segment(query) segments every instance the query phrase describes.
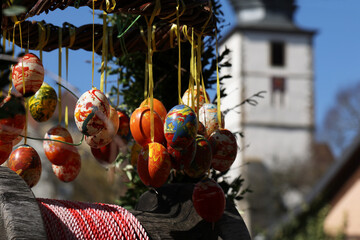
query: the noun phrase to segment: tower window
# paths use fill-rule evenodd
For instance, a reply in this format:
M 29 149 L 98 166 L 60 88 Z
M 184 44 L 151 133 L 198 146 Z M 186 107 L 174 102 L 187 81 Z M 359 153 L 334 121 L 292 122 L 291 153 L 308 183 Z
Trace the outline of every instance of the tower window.
M 284 42 L 271 42 L 271 51 L 270 55 L 271 59 L 270 58 L 271 64 L 271 66 L 285 66 L 285 46 Z
M 282 106 L 284 103 L 284 97 L 286 89 L 285 82 L 285 78 L 281 77 L 274 77 L 270 80 L 272 81 L 271 96 L 271 103 L 274 105 L 278 105 Z

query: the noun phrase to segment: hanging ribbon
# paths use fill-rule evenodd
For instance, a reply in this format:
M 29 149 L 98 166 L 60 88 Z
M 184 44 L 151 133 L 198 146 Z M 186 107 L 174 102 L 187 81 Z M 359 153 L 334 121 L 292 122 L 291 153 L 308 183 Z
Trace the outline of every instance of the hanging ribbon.
M 94 88 L 94 60 L 95 44 L 95 26 L 94 22 L 95 16 L 94 18 L 95 14 L 95 0 L 92 0 L 92 7 L 93 23 L 93 27 L 92 31 L 93 29 L 92 36 L 92 88 Z
M 179 105 L 182 104 L 183 104 L 181 96 L 181 49 L 180 32 L 179 15 L 179 6 L 180 8 L 179 0 L 177 0 L 176 15 L 176 19 L 177 25 L 176 30 L 178 49 L 178 99 Z M 173 42 L 172 38 L 171 40 L 170 39 L 171 43 Z
M 101 70 L 101 74 L 100 87 L 100 91 L 104 92 L 104 74 L 105 62 L 105 58 L 107 58 L 107 56 L 105 55 L 107 44 L 106 38 L 107 34 L 107 15 L 105 11 L 103 13 L 103 28 L 102 45 L 102 53 Z
M 217 108 L 218 122 L 220 127 L 222 126 L 221 111 L 220 106 L 221 108 L 220 101 L 220 83 L 219 76 L 218 59 L 218 45 L 217 32 L 217 28 L 215 28 L 215 32 L 216 46 L 216 65 L 217 83 Z
M 147 40 L 148 54 L 147 59 L 149 75 L 149 86 L 150 106 L 150 130 L 151 142 L 154 142 L 154 119 L 153 100 L 153 84 L 154 86 L 153 79 L 153 72 L 152 57 L 153 53 L 152 44 L 152 38 L 153 34 L 152 30 L 155 28 L 152 28 L 152 24 L 155 17 L 160 12 L 161 8 L 160 1 L 156 0 L 155 6 L 152 14 L 149 21 L 146 16 L 145 19 L 147 23 Z
M 62 60 L 62 28 L 59 28 L 59 36 L 58 40 L 59 44 L 58 61 L 58 82 L 60 83 L 58 89 L 58 99 L 59 117 L 59 125 L 61 124 L 62 116 L 62 101 L 61 103 L 62 98 L 61 87 L 61 76 L 62 70 L 61 66 Z
M 190 69 L 190 77 L 189 86 L 191 99 L 191 106 L 193 106 L 193 110 L 195 110 L 195 101 L 194 96 L 195 98 L 194 88 L 195 74 L 194 63 L 196 62 L 195 59 L 195 51 L 194 34 L 194 30 L 192 27 L 192 32 L 191 37 L 189 40 L 191 44 L 191 50 Z M 188 97 L 188 101 L 187 101 L 189 104 L 189 94 Z

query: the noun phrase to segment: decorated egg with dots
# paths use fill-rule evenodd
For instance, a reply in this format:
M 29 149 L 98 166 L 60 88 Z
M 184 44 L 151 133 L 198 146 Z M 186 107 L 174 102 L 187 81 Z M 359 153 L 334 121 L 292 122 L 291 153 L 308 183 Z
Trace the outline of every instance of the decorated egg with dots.
M 163 185 L 167 180 L 170 173 L 171 167 L 171 163 L 170 156 L 167 151 L 165 147 L 161 144 L 157 143 L 150 143 L 144 147 L 140 152 L 137 164 L 137 170 L 140 178 L 145 185 L 153 187 L 159 187 Z
M 162 103 L 162 102 L 155 98 L 153 98 L 153 108 L 156 113 L 161 117 L 162 121 L 164 121 L 166 117 L 167 113 L 167 111 L 165 107 Z M 146 98 L 141 104 L 140 107 L 149 107 L 150 109 L 150 98 Z
M 237 153 L 237 144 L 235 136 L 227 129 L 219 129 L 210 134 L 209 140 L 213 153 L 212 164 L 211 164 L 214 169 L 222 172 L 226 171 L 230 168 L 236 157 Z
M 194 86 L 194 91 L 193 89 L 194 95 L 194 104 L 193 106 L 192 93 L 191 89 L 187 89 L 183 95 L 182 99 L 183 103 L 189 106 L 196 112 L 198 108 L 197 103 L 197 96 L 199 93 L 199 108 L 203 107 L 202 106 L 206 101 L 204 93 L 205 92 L 206 95 L 208 100 L 210 99 L 209 96 L 206 91 L 203 90 L 202 86 L 201 88 L 200 86 L 200 91 L 198 91 L 196 86 Z
M 91 151 L 96 160 L 103 166 L 106 167 L 111 164 L 115 161 L 117 156 L 119 153 L 119 149 L 115 141 L 113 141 L 108 144 L 100 148 L 91 148 Z
M 147 107 L 138 107 L 132 114 L 130 120 L 130 127 L 131 133 L 135 141 L 142 146 L 146 146 L 147 144 L 151 142 L 151 132 L 150 109 Z M 153 112 L 154 120 L 154 142 L 163 143 L 164 141 L 164 137 L 163 122 L 160 117 L 156 112 Z
M 199 121 L 205 126 L 208 137 L 209 135 L 210 137 L 211 133 L 218 129 L 220 126 L 219 127 L 218 115 L 217 106 L 218 105 L 205 103 L 200 109 L 199 112 Z M 222 128 L 224 125 L 224 118 L 222 113 L 221 116 L 222 122 L 221 120 Z
M 73 153 L 77 149 L 73 146 L 68 144 L 55 141 L 45 141 L 47 140 L 43 141 L 43 148 L 46 156 L 51 163 L 57 165 L 61 165 L 65 164 L 66 160 L 70 158 L 73 154 Z M 72 139 L 71 135 L 67 129 L 60 126 L 57 126 L 52 128 L 46 133 L 44 138 L 46 139 L 50 139 L 57 140 L 70 143 L 73 143 L 73 139 Z
M 47 121 L 53 114 L 56 108 L 57 104 L 57 95 L 55 91 L 51 86 L 44 82 L 41 87 L 35 94 L 36 95 L 31 96 L 28 103 L 29 103 L 29 107 L 30 113 L 34 120 L 41 122 Z
M 170 110 L 165 120 L 164 125 L 164 130 L 165 138 L 168 144 L 173 148 L 177 150 L 182 150 L 189 146 L 194 140 L 197 134 L 198 127 L 198 123 L 195 112 L 187 105 L 177 105 Z
M 167 147 L 168 153 L 170 154 L 172 162 L 172 167 L 177 170 L 182 170 L 185 168 L 189 168 L 190 164 L 193 160 L 195 156 L 196 150 L 196 141 L 192 141 L 194 142 L 184 149 L 180 151 L 173 148 L 168 144 Z
M 85 140 L 90 147 L 95 148 L 99 148 L 104 146 L 110 143 L 116 134 L 118 130 L 119 124 L 119 120 L 117 112 L 114 108 L 110 106 L 110 114 L 109 118 L 105 123 L 105 127 L 98 133 L 92 136 L 85 136 Z
M 94 89 L 88 91 L 81 95 L 76 104 L 74 114 L 75 122 L 79 131 L 86 135 L 90 136 L 94 135 L 98 133 L 105 127 L 105 123 L 109 117 L 110 111 L 110 106 L 108 100 L 105 95 L 99 90 L 94 88 Z
M 118 109 L 117 112 L 119 120 L 119 126 L 117 134 L 119 136 L 125 138 L 129 135 L 130 131 L 130 119 L 128 115 L 127 115 L 125 111 L 121 110 Z
M 38 182 L 40 178 L 42 169 L 40 157 L 34 148 L 28 145 L 20 145 L 12 152 L 9 158 L 8 163 L 8 167 L 19 175 L 26 182 L 29 187 L 35 186 Z
M 201 177 L 210 169 L 212 158 L 212 152 L 211 147 L 207 139 L 200 135 L 199 134 L 196 138 L 196 151 L 195 156 L 193 160 L 188 168 L 186 167 L 184 170 L 187 175 L 192 178 L 197 178 Z
M 219 184 L 218 184 L 212 179 L 204 179 L 197 183 L 194 188 L 192 198 L 193 204 L 196 211 L 205 221 L 210 222 L 216 222 L 221 219 L 225 209 L 226 204 L 224 192 L 223 191 Z
M 9 143 L 3 142 L 0 140 L 0 165 L 4 163 L 8 158 L 11 152 L 12 152 L 12 148 L 13 146 L 12 142 L 7 142 Z
M 2 142 L 10 142 L 17 138 L 24 128 L 26 120 L 25 115 L 25 109 L 21 98 L 16 97 L 12 95 L 5 98 L 1 98 L 0 107 L 1 118 L 0 119 L 0 138 Z
M 33 96 L 40 88 L 43 82 L 44 78 L 44 69 L 40 59 L 35 55 L 29 52 L 19 59 L 19 62 L 13 67 L 12 72 L 12 80 L 15 87 L 17 91 L 25 97 Z M 25 85 L 25 90 L 24 88 Z
M 133 167 L 137 167 L 137 165 L 138 157 L 142 149 L 142 146 L 136 143 L 135 142 L 131 148 L 130 155 L 131 160 L 131 164 Z
M 69 159 L 67 159 L 65 163 L 61 166 L 56 165 L 52 164 L 52 169 L 54 173 L 58 179 L 64 182 L 70 182 L 76 179 L 81 169 L 81 157 L 76 148 L 75 147 L 75 151 L 72 152 L 72 154 Z

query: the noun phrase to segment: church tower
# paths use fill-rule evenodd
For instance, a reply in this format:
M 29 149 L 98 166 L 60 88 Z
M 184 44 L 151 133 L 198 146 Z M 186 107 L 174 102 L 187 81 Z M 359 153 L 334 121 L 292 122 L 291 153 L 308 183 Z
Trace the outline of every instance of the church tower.
M 271 171 L 284 169 L 288 166 L 309 160 L 311 156 L 314 129 L 313 48 L 313 36 L 315 32 L 298 27 L 293 20 L 294 13 L 296 8 L 294 0 L 229 0 L 237 15 L 237 24 L 221 41 L 220 52 L 227 48 L 231 51 L 229 55 L 232 67 L 224 70 L 223 74 L 230 74 L 233 78 L 223 79 L 223 86 L 226 96 L 222 99 L 221 108 L 225 114 L 225 127 L 234 132 L 240 132 L 244 133 L 244 138 L 239 139 L 240 150 L 236 160 L 229 174 L 233 176 L 243 175 L 251 188 L 258 178 L 268 176 Z M 265 221 L 262 225 L 267 226 L 266 219 L 258 215 L 267 212 L 248 199 L 250 212 L 245 212 L 245 219 L 252 229 L 253 222 Z M 267 91 L 261 94 L 264 98 L 253 97 L 259 103 L 255 106 L 247 103 L 240 105 L 243 100 L 261 91 Z M 254 193 L 249 194 L 253 198 L 271 197 L 266 193 L 253 189 Z M 264 189 L 273 187 L 262 185 Z M 267 217 L 272 215 L 276 213 L 268 213 Z M 265 184 L 271 184 L 266 179 Z

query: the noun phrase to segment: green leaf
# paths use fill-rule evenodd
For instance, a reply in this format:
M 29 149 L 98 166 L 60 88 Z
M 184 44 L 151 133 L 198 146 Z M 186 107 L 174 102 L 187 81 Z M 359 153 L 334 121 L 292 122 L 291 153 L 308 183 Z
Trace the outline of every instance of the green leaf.
M 4 9 L 3 10 L 3 14 L 6 16 L 15 16 L 26 12 L 27 10 L 27 8 L 26 7 L 17 5 L 14 5 L 8 8 Z

